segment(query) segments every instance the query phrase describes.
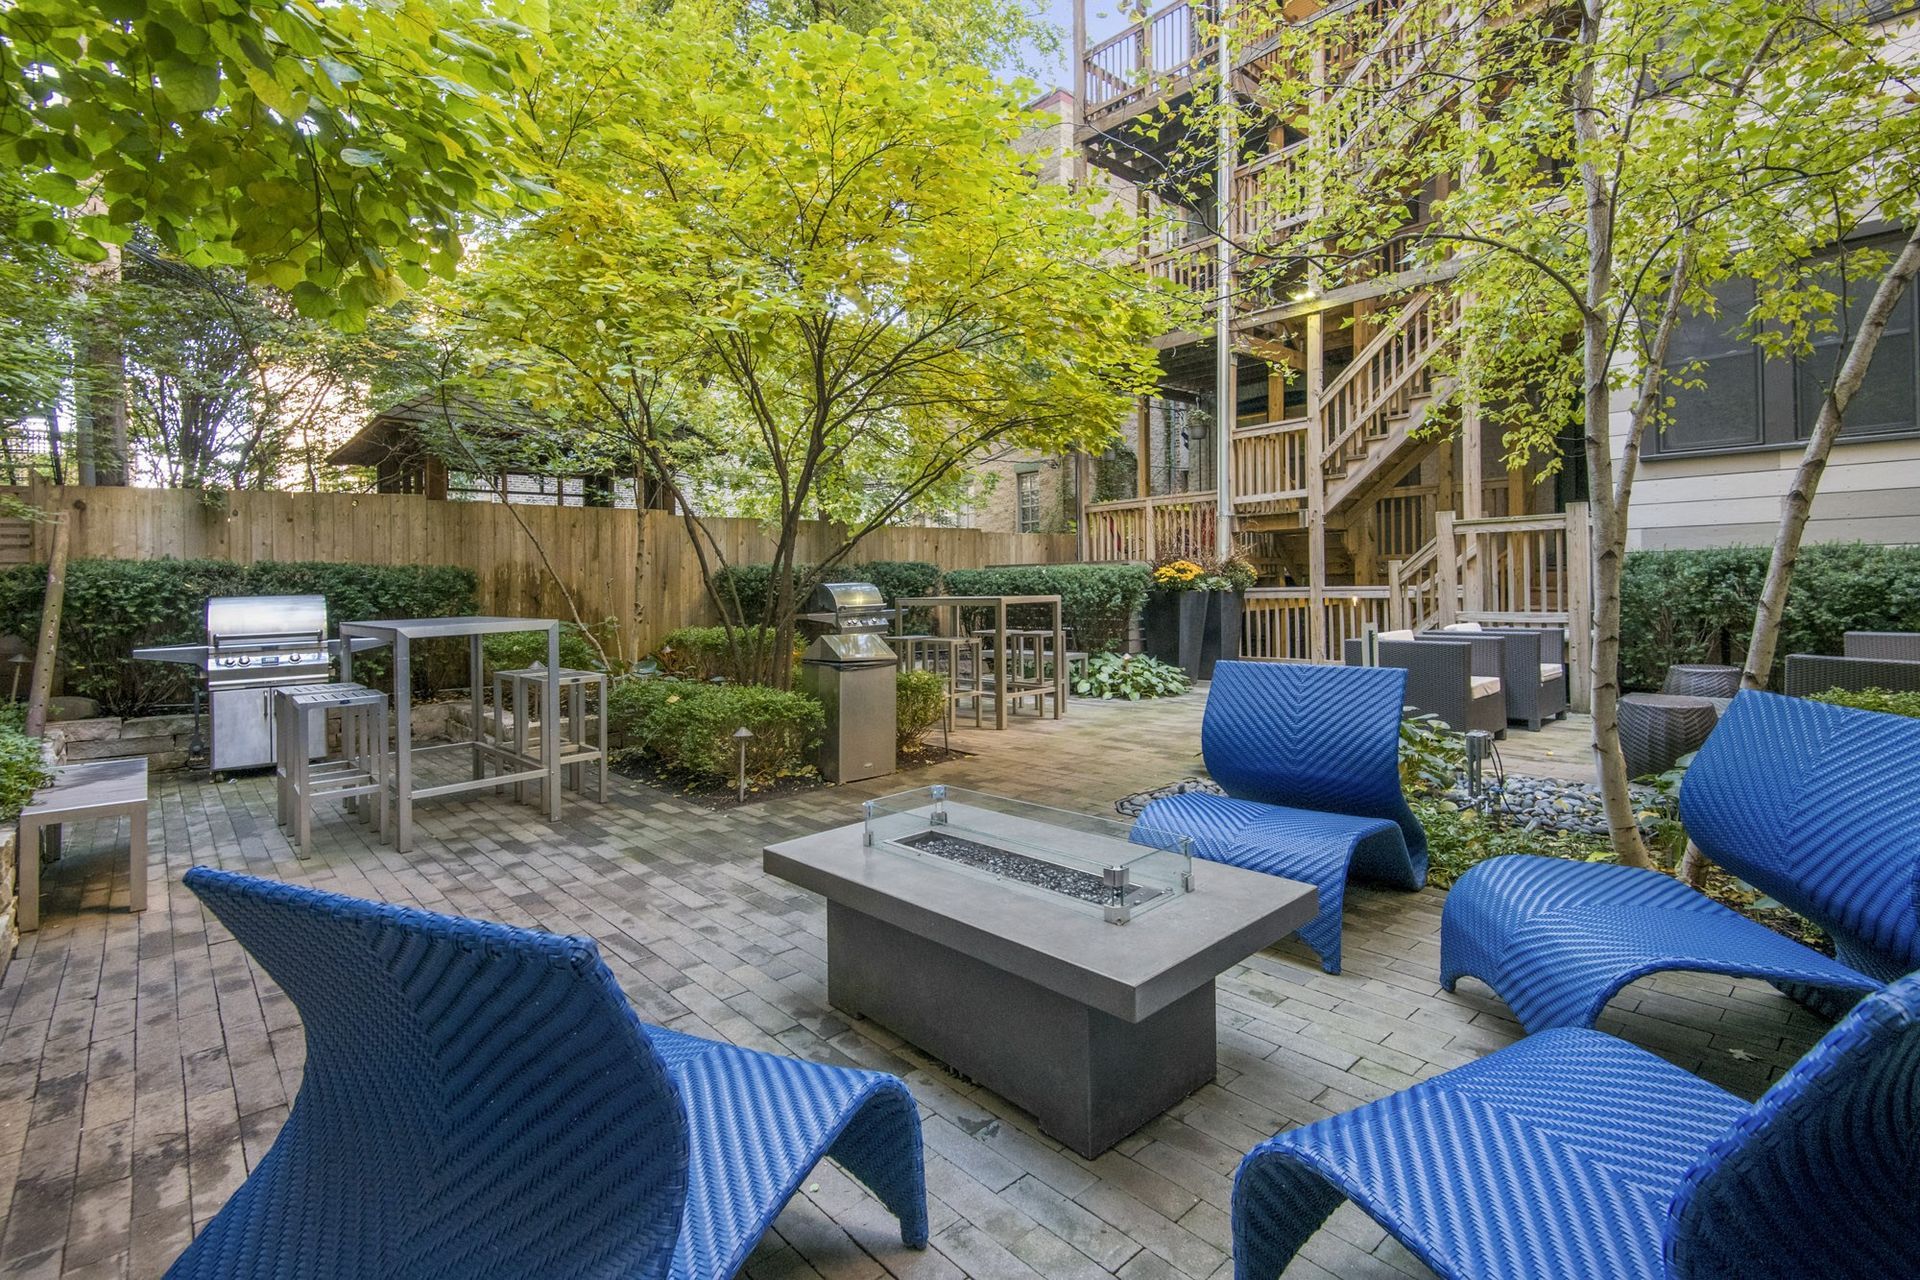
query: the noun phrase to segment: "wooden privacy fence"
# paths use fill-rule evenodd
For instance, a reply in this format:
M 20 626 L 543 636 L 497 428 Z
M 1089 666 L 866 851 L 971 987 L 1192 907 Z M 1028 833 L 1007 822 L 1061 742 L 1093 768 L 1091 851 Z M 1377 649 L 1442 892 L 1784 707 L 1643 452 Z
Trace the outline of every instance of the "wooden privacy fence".
M 716 622 L 681 518 L 665 512 L 432 500 L 418 495 L 299 493 L 246 490 L 216 495 L 164 489 L 38 486 L 0 489 L 0 493 L 65 512 L 72 519 L 72 557 L 213 559 L 242 563 L 273 560 L 458 566 L 476 573 L 480 609 L 505 616 L 580 618 L 590 624 L 616 619 L 623 651 L 643 654 L 675 627 Z M 851 560 L 925 560 L 946 569 L 1073 561 L 1076 549 L 1072 534 L 1014 534 L 950 528 L 888 527 L 863 538 Z M 729 563 L 742 564 L 771 560 L 775 540 L 755 520 L 715 519 L 705 522 Z M 0 519 L 0 545 L 15 562 L 44 561 L 49 525 Z M 816 562 L 839 546 L 844 531 L 827 523 L 807 522 L 802 527 L 797 559 Z

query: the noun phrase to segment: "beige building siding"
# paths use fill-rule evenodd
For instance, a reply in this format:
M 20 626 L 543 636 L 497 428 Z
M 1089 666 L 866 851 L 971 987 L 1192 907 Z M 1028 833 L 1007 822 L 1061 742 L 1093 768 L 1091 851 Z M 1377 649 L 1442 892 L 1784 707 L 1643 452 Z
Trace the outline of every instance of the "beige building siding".
M 1798 448 L 1741 451 L 1673 459 L 1643 458 L 1635 486 L 1629 517 L 1629 550 L 1771 544 L 1783 502 L 1802 453 Z M 1920 438 L 1837 443 L 1820 484 L 1806 538 L 1813 542 L 1858 541 L 1920 545 Z M 1624 401 L 1616 399 L 1612 426 L 1617 463 L 1629 421 Z

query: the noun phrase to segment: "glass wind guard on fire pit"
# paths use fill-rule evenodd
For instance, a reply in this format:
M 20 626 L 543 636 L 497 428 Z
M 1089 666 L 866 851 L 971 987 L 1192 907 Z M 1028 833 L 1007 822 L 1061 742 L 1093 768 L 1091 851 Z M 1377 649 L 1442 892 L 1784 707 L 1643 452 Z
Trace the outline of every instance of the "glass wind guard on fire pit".
M 1083 911 L 1101 913 L 1110 922 L 1125 923 L 1136 914 L 1192 891 L 1191 840 L 1184 835 L 937 784 L 865 802 L 865 845 L 924 859 L 963 873 L 991 879 Z

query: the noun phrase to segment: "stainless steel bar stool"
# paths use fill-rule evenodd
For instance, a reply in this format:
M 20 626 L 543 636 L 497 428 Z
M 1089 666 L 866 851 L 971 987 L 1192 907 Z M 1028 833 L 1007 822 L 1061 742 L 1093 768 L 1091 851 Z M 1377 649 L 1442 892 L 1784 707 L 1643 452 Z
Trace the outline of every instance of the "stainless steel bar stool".
M 983 642 L 975 636 L 906 636 L 889 638 L 891 642 L 900 647 L 902 670 L 926 670 L 940 677 L 945 685 L 945 724 L 950 729 L 955 725 L 960 703 L 971 701 L 975 728 L 983 727 L 983 709 L 985 700 Z
M 303 858 L 311 842 L 312 809 L 319 800 L 340 799 L 378 834 L 385 835 L 389 721 L 386 694 L 362 686 L 329 686 L 288 686 L 276 690 L 274 724 L 277 737 L 277 773 L 282 785 L 281 823 Z M 308 757 L 314 716 L 324 720 L 331 715 L 339 716 L 339 753 L 314 761 Z
M 285 692 L 308 693 L 357 692 L 366 690 L 366 686 L 353 682 L 332 681 L 319 683 L 279 686 L 269 694 L 268 709 L 274 746 L 276 803 L 276 822 L 283 829 L 288 829 L 292 808 L 286 764 L 291 758 L 287 744 L 289 736 L 279 714 L 279 694 Z M 302 753 L 308 761 L 325 758 L 327 742 L 324 722 L 317 735 L 310 718 L 302 730 L 310 736 L 290 750 Z
M 557 679 L 560 710 L 559 761 L 565 788 L 583 796 L 589 766 L 596 766 L 592 799 L 603 803 L 608 795 L 609 760 L 607 714 L 608 677 L 604 673 L 564 668 L 553 674 L 538 664 L 529 668 L 496 672 L 494 681 L 495 739 L 500 749 L 524 760 L 539 763 L 542 727 L 536 718 L 550 673 Z M 526 801 L 530 787 L 537 789 L 541 783 L 515 783 L 515 800 Z M 511 724 L 504 723 L 503 713 L 511 716 Z

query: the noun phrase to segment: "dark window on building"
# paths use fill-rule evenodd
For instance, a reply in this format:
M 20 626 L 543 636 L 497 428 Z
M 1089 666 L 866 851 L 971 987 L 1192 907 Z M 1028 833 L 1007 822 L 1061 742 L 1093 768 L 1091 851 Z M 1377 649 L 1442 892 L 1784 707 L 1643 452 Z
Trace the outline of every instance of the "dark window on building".
M 1041 523 L 1040 475 L 1036 469 L 1016 473 L 1017 527 L 1019 532 L 1026 533 L 1039 531 Z
M 1758 345 L 1746 339 L 1743 325 L 1755 301 L 1753 285 L 1736 281 L 1717 291 L 1718 314 L 1688 316 L 1676 332 L 1668 369 L 1694 386 L 1670 386 L 1672 421 L 1647 445 L 1651 454 L 1670 456 L 1792 446 L 1807 439 L 1859 319 L 1878 286 L 1877 274 L 1849 283 L 1846 297 L 1832 316 L 1832 330 L 1815 335 L 1810 351 L 1795 358 L 1767 360 Z M 1891 316 L 1863 386 L 1848 410 L 1841 434 L 1851 438 L 1920 433 L 1920 325 L 1916 325 L 1916 292 L 1909 289 Z M 1897 248 L 1897 239 L 1889 237 L 1868 243 L 1890 252 Z

